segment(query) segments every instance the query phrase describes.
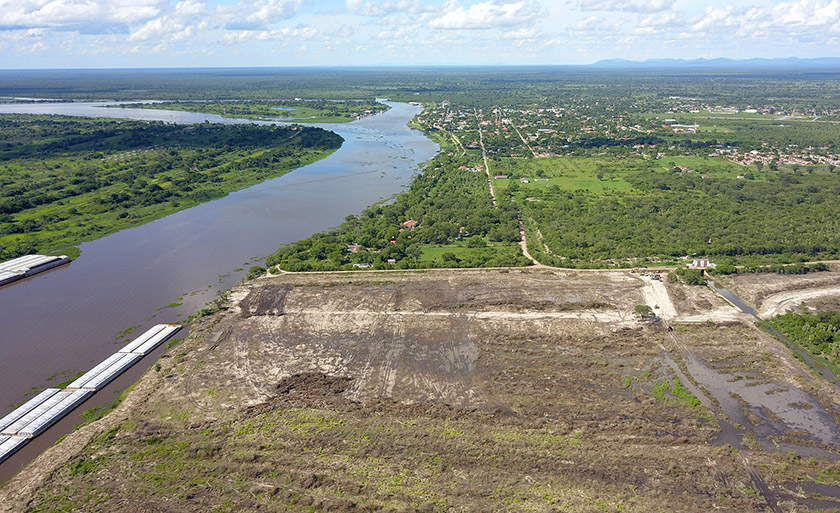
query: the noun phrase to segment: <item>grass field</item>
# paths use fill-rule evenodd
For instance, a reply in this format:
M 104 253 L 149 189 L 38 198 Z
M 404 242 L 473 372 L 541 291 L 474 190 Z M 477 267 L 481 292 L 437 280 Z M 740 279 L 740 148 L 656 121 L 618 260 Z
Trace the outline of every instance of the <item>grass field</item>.
M 436 264 L 446 266 L 448 261 L 454 268 L 458 263 L 472 261 L 478 258 L 485 260 L 502 255 L 503 256 L 517 256 L 521 251 L 518 245 L 504 244 L 492 244 L 484 247 L 472 248 L 467 246 L 467 241 L 462 240 L 446 245 L 428 245 L 423 247 L 423 252 L 419 261 L 428 264 Z M 458 261 L 452 262 L 443 256 L 448 253 L 454 255 Z
M 628 191 L 632 189 L 632 185 L 620 176 L 628 167 L 625 161 L 587 158 L 583 157 L 554 157 L 542 159 L 503 159 L 490 165 L 493 175 L 504 174 L 510 175 L 508 179 L 494 179 L 494 186 L 503 189 L 515 183 L 524 190 L 556 186 L 572 191 L 581 189 L 598 193 L 615 190 Z M 521 183 L 522 178 L 528 179 L 530 183 Z

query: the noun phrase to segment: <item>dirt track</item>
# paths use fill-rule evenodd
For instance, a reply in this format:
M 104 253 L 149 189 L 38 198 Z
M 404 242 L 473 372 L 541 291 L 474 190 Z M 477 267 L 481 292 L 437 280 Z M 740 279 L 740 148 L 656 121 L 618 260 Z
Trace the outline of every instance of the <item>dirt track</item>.
M 766 319 L 782 314 L 806 301 L 824 297 L 840 296 L 840 286 L 831 286 L 829 287 L 814 288 L 802 290 L 777 293 L 769 296 L 762 301 L 758 315 L 764 319 Z
M 0 492 L 0 511 L 33 511 L 55 508 L 114 511 L 302 510 L 335 511 L 745 511 L 797 510 L 840 504 L 799 494 L 796 487 L 830 483 L 823 497 L 837 490 L 837 409 L 833 393 L 789 355 L 785 348 L 751 326 L 708 289 L 659 283 L 625 272 L 587 273 L 526 270 L 288 275 L 256 280 L 234 290 L 229 308 L 203 320 L 192 330 L 191 339 L 161 359 L 160 372 L 149 372 L 119 410 L 76 433 L 37 460 Z M 632 318 L 633 306 L 651 301 L 674 329 Z M 682 371 L 708 408 L 692 405 L 675 384 L 675 371 Z

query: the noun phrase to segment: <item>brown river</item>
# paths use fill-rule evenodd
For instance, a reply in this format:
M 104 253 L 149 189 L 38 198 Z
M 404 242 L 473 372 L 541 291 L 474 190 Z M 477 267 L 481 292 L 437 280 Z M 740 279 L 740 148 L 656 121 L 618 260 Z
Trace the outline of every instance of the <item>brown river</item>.
M 340 224 L 347 215 L 361 212 L 366 206 L 391 197 L 409 183 L 420 165 L 434 157 L 439 147 L 420 132 L 407 127 L 408 121 L 422 110 L 409 104 L 387 102 L 391 109 L 385 113 L 346 124 L 321 125 L 346 139 L 341 148 L 325 159 L 263 183 L 164 218 L 81 245 L 81 256 L 70 264 L 0 288 L 0 418 L 38 390 L 55 385 L 80 371 L 86 371 L 120 348 L 132 335 L 117 341 L 121 331 L 136 326 L 135 336 L 157 323 L 183 321 L 221 292 L 240 282 L 250 266 L 257 265 L 280 246 Z M 140 377 L 166 348 L 162 346 L 0 466 L 0 483 L 78 424 L 83 410 L 106 403 Z M 137 109 L 103 109 L 92 103 L 0 104 L 0 111 L 114 117 L 186 123 L 209 121 L 228 123 L 248 122 L 195 113 Z

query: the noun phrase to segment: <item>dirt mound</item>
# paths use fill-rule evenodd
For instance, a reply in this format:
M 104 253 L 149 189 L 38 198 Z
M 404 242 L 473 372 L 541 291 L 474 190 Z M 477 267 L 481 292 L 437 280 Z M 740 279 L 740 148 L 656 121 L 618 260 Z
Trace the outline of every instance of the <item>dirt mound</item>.
M 251 289 L 247 295 L 240 303 L 241 313 L 242 317 L 247 318 L 254 316 L 269 315 L 277 316 L 284 315 L 284 306 L 287 295 L 291 287 L 282 285 L 268 285 L 268 286 Z
M 287 395 L 292 394 L 324 396 L 325 395 L 336 395 L 341 394 L 348 389 L 354 379 L 347 377 L 329 376 L 325 374 L 316 372 L 310 373 L 299 373 L 284 379 L 278 383 L 277 388 L 278 395 Z

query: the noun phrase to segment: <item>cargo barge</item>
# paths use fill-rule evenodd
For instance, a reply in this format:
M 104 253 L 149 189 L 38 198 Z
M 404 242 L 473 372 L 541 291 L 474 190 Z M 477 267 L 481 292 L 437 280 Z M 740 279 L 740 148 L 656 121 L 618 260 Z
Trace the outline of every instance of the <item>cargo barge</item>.
M 87 399 L 168 339 L 180 329 L 180 325 L 159 324 L 148 330 L 115 353 L 68 385 L 66 389 L 50 388 L 43 391 L 0 420 L 0 463 L 6 460 L 25 445 L 28 441 L 42 433 L 81 404 Z
M 8 284 L 16 281 L 48 270 L 69 263 L 71 259 L 64 255 L 58 256 L 36 255 L 26 255 L 4 262 L 0 262 L 0 286 Z

